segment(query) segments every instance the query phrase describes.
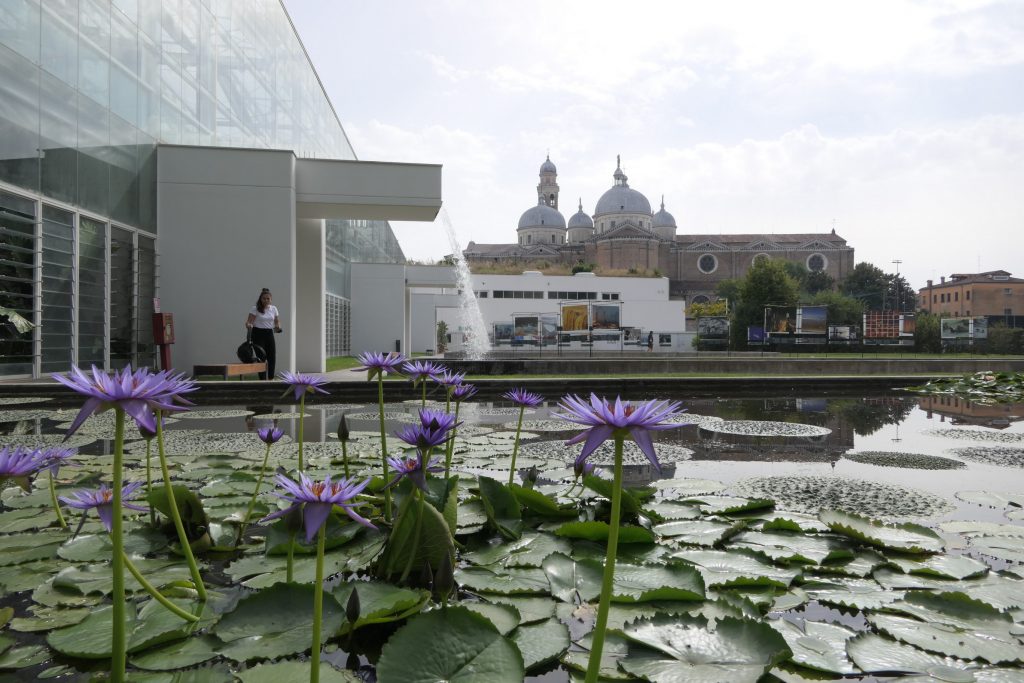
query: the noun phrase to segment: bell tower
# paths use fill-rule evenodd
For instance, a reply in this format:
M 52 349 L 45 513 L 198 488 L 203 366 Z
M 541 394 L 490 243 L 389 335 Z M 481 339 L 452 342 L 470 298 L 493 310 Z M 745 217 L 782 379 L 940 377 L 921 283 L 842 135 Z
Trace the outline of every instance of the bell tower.
M 557 183 L 557 170 L 555 166 L 551 161 L 548 154 L 545 162 L 541 165 L 539 173 L 540 182 L 537 187 L 538 197 L 541 203 L 557 210 L 558 210 L 558 201 L 559 187 Z

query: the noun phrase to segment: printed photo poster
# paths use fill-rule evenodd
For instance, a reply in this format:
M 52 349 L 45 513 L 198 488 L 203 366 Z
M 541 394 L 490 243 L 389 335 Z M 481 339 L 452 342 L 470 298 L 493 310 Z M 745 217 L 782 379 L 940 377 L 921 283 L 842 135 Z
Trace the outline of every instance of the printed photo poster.
M 943 339 L 966 339 L 970 338 L 971 326 L 971 318 L 942 318 L 940 321 L 940 337 Z
M 494 323 L 494 334 L 495 344 L 512 342 L 514 327 L 513 323 Z
M 557 318 L 554 314 L 540 315 L 540 320 L 542 340 L 544 344 L 555 344 L 557 341 Z
M 987 339 L 988 323 L 988 319 L 984 317 L 977 317 L 973 319 L 973 339 Z
M 747 342 L 751 344 L 763 344 L 766 340 L 766 335 L 764 327 L 760 326 L 748 326 L 747 331 Z
M 897 312 L 891 311 L 867 311 L 863 317 L 863 335 L 865 340 L 874 339 L 898 339 L 900 335 L 900 316 Z
M 900 320 L 900 337 L 913 337 L 916 329 L 916 320 L 913 314 L 902 314 L 899 316 Z
M 766 329 L 769 335 L 777 335 L 794 334 L 796 331 L 796 307 L 768 307 L 766 310 Z
M 622 328 L 623 332 L 623 340 L 627 343 L 641 343 L 641 329 L 636 327 L 626 327 Z
M 536 340 L 539 334 L 539 318 L 535 315 L 529 316 L 514 316 L 514 329 L 513 338 L 517 340 L 529 341 Z
M 562 323 L 563 331 L 568 332 L 588 331 L 589 323 L 588 304 L 573 304 L 571 305 L 563 305 L 561 308 Z
M 797 333 L 801 334 L 814 335 L 820 335 L 824 336 L 826 334 L 827 312 L 827 307 L 823 306 L 803 306 L 798 311 L 799 317 Z
M 618 305 L 598 304 L 592 305 L 593 329 L 619 329 L 620 325 L 620 308 Z
M 831 341 L 843 342 L 848 341 L 855 341 L 857 337 L 857 328 L 849 325 L 828 325 L 828 339 Z
M 709 316 L 697 318 L 697 334 L 703 339 L 725 339 L 729 337 L 730 323 L 729 318 L 725 316 Z

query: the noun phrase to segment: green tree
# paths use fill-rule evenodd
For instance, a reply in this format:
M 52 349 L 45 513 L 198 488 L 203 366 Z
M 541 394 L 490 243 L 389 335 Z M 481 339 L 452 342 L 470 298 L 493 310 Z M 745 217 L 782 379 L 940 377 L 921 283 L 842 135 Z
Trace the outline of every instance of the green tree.
M 723 316 L 728 315 L 727 303 L 723 298 L 717 301 L 705 303 L 694 303 L 689 305 L 687 309 L 687 317 L 694 319 L 701 317 L 712 316 Z
M 864 304 L 858 299 L 833 291 L 821 291 L 808 298 L 804 298 L 802 302 L 814 305 L 823 305 L 828 307 L 827 319 L 829 324 L 842 325 L 861 325 L 863 320 Z
M 832 292 L 835 288 L 835 279 L 825 271 L 816 271 L 814 272 L 809 272 L 803 283 L 803 290 L 809 294 L 814 295 L 823 292 Z
M 739 299 L 739 295 L 743 280 L 733 278 L 720 281 L 716 287 L 716 293 L 719 298 L 727 301 L 730 308 L 734 308 L 736 303 Z
M 885 272 L 872 264 L 865 262 L 857 263 L 854 268 L 841 283 L 841 292 L 846 295 L 862 301 L 867 310 L 882 310 L 889 283 Z
M 918 311 L 915 317 L 915 327 L 914 338 L 916 351 L 927 353 L 940 353 L 942 349 L 940 333 L 940 316 L 922 311 Z
M 796 282 L 787 272 L 785 265 L 781 261 L 761 259 L 754 263 L 740 283 L 732 327 L 732 340 L 734 349 L 746 346 L 747 326 L 764 325 L 764 310 L 767 305 L 795 306 L 799 296 L 799 290 Z

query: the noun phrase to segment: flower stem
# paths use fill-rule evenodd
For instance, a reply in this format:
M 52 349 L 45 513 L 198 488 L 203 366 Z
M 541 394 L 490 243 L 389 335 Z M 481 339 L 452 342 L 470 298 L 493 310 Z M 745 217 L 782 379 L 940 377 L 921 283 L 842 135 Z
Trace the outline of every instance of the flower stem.
M 300 400 L 298 430 L 298 469 L 300 472 L 304 471 L 303 446 L 304 424 L 304 411 L 305 393 L 302 393 Z
M 124 559 L 125 566 L 140 585 L 159 603 L 175 615 L 187 621 L 194 622 L 198 622 L 200 617 L 190 613 L 173 604 L 164 596 L 151 584 L 147 580 L 125 554 Z
M 444 475 L 446 479 L 450 476 L 450 468 L 454 450 L 454 445 L 458 421 L 459 410 L 461 403 L 457 401 L 455 409 L 455 419 L 446 446 L 445 468 Z
M 343 461 L 344 476 L 347 478 L 350 476 L 349 470 L 349 466 L 347 452 L 347 442 L 344 440 L 341 441 Z
M 520 439 L 521 427 L 525 410 L 525 406 L 521 404 L 519 413 L 516 433 L 513 450 L 511 458 L 509 480 L 508 484 L 511 486 L 514 480 L 515 470 L 515 465 Z
M 421 408 L 425 408 L 426 392 L 426 377 L 421 380 L 422 387 Z
M 614 479 L 612 488 L 611 515 L 606 559 L 603 576 L 597 619 L 594 629 L 585 683 L 594 683 L 598 680 L 609 612 L 615 566 L 620 519 L 623 451 L 624 435 L 616 433 L 615 438 Z
M 151 439 L 146 439 L 146 482 L 147 500 L 151 499 L 152 493 L 151 455 Z M 151 505 L 149 507 L 149 513 L 151 526 L 156 526 L 156 514 L 155 507 Z
M 57 497 L 53 473 L 51 471 L 49 479 L 49 490 L 51 499 L 56 515 L 59 524 L 62 529 L 67 529 L 67 524 L 60 507 Z
M 318 533 L 316 567 L 316 574 L 314 588 L 314 595 L 310 683 L 318 683 L 320 670 L 322 609 L 323 597 L 323 580 L 325 544 L 325 532 L 326 524 L 320 526 Z
M 407 563 L 400 578 L 400 582 L 404 582 L 412 571 L 414 562 L 419 550 L 424 513 L 423 512 L 424 498 L 422 492 L 418 488 L 413 487 L 412 492 L 415 497 L 417 505 L 415 527 L 412 539 L 413 546 L 409 553 Z M 411 505 L 407 510 L 411 510 Z
M 118 406 L 115 410 L 115 437 L 112 479 L 112 522 L 111 526 L 112 554 L 111 568 L 112 572 L 112 623 L 111 646 L 111 665 L 110 678 L 113 683 L 122 683 L 126 677 L 126 653 L 127 655 L 125 586 L 124 571 L 124 549 L 122 507 L 124 422 L 126 413 Z
M 387 459 L 387 450 L 384 411 L 383 373 L 378 373 L 378 384 L 379 418 L 381 438 L 382 460 L 382 476 L 385 483 L 389 480 L 389 469 Z M 391 521 L 392 515 L 391 494 L 390 489 L 384 488 L 385 521 Z
M 294 555 L 295 535 L 293 532 L 290 536 L 286 565 L 286 582 L 291 583 L 293 579 L 293 565 Z
M 271 448 L 271 444 L 267 443 L 266 448 L 265 455 L 261 465 L 259 476 L 251 499 L 244 517 L 240 525 L 237 533 L 235 545 L 238 546 L 246 529 L 263 481 Z
M 158 411 L 156 417 L 158 450 L 158 454 L 164 486 L 173 522 L 195 586 L 200 600 L 205 602 L 207 598 L 207 593 L 182 522 L 174 494 L 164 449 L 161 413 Z

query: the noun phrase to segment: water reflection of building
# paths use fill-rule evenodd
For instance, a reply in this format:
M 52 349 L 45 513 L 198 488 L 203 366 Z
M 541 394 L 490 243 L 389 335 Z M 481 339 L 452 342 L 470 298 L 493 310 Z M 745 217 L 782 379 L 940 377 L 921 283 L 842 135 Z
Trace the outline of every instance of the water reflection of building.
M 953 425 L 977 425 L 1003 429 L 1014 422 L 1024 420 L 1024 403 L 1002 403 L 988 404 L 965 400 L 954 396 L 943 395 L 939 396 L 926 396 L 919 398 L 919 407 L 926 412 L 928 419 L 933 419 L 937 414 L 941 423 L 948 419 Z

